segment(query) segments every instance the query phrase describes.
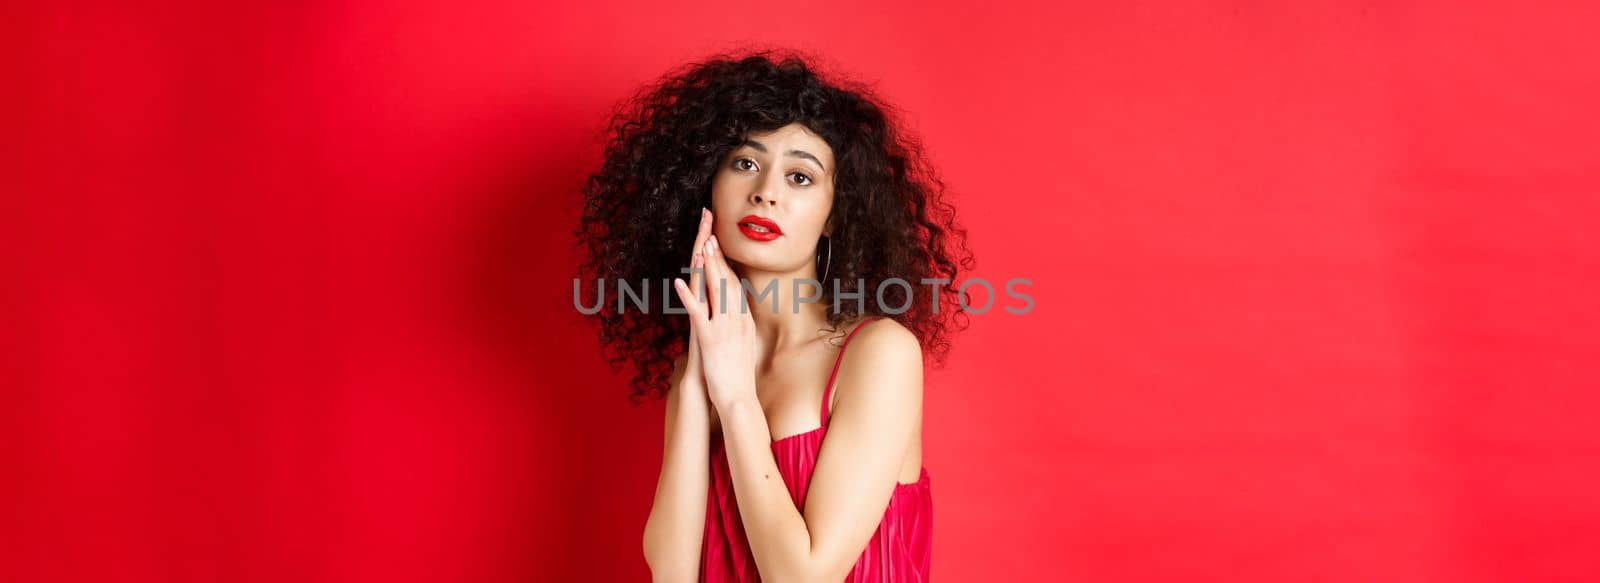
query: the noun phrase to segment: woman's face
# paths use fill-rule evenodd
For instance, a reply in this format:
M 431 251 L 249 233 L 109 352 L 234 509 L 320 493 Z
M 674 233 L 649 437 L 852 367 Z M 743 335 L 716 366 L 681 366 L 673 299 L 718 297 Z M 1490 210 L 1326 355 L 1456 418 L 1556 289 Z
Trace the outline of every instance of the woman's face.
M 821 138 L 798 122 L 770 132 L 748 134 L 745 142 L 724 156 L 713 179 L 712 192 L 713 231 L 729 260 L 745 274 L 752 270 L 791 274 L 814 268 L 815 253 L 820 236 L 827 232 L 825 224 L 832 208 L 835 169 L 832 149 Z

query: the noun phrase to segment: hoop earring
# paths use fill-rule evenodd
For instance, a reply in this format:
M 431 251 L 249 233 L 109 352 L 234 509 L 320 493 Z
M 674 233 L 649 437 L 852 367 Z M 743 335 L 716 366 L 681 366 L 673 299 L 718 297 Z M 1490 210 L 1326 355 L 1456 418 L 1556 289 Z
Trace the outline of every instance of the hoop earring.
M 831 267 L 831 238 L 825 235 L 821 238 L 828 242 L 825 267 L 821 280 L 826 281 L 828 272 Z

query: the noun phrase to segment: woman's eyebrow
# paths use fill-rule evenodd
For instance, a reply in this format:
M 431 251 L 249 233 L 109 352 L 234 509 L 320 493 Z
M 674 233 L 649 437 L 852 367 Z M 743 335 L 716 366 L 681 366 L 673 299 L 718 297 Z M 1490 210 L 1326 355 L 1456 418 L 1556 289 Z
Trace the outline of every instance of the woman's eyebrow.
M 789 156 L 808 159 L 816 163 L 819 168 L 826 172 L 826 166 L 815 156 L 802 150 L 795 149 L 788 152 Z M 746 139 L 741 145 L 750 147 L 763 153 L 769 152 L 763 143 L 750 139 Z

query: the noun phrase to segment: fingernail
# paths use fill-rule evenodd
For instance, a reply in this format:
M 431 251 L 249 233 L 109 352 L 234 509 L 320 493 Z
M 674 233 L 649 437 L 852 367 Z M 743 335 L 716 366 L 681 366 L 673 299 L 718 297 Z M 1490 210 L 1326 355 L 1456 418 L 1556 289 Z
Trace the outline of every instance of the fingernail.
M 713 235 L 706 241 L 705 246 L 705 252 L 710 255 L 713 251 L 715 243 L 715 239 Z

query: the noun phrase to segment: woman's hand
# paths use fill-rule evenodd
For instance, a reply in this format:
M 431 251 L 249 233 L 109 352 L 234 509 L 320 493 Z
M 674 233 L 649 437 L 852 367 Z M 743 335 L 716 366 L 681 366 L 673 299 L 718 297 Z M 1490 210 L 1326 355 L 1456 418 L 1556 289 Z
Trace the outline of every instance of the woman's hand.
M 695 326 L 691 325 L 687 346 L 685 369 L 681 385 L 684 394 L 680 395 L 680 399 L 693 399 L 684 402 L 691 403 L 708 403 L 708 398 L 699 345 Z M 711 212 L 703 208 L 696 238 L 692 250 L 690 266 L 691 270 L 689 277 L 695 289 L 704 290 L 705 245 L 710 235 L 713 222 Z
M 755 401 L 755 371 L 760 349 L 754 322 L 741 283 L 726 262 L 716 237 L 712 235 L 704 246 L 701 263 L 705 269 L 707 288 L 703 298 L 698 298 L 692 288 L 680 279 L 674 279 L 674 285 L 689 314 L 692 330 L 698 341 L 709 400 L 720 411 L 730 404 L 744 400 Z

